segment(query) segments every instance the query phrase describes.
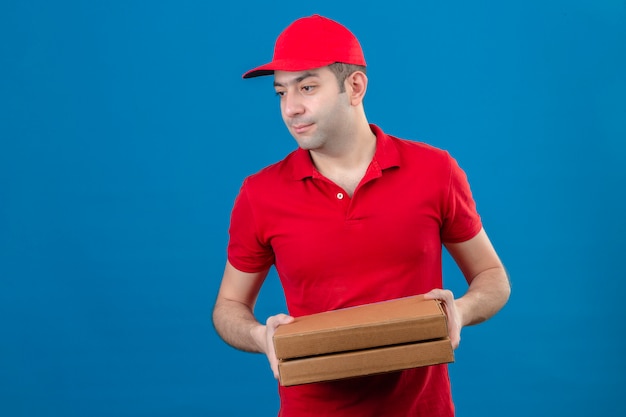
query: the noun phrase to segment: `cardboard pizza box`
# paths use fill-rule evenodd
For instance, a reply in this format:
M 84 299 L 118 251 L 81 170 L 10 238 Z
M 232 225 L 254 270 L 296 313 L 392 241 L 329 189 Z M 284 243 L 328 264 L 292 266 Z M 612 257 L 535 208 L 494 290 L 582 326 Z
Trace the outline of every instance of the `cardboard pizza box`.
M 275 352 L 278 359 L 286 359 L 406 343 L 448 337 L 447 322 L 441 303 L 437 300 L 425 300 L 422 295 L 408 297 L 298 317 L 292 323 L 278 327 L 274 335 Z
M 280 383 L 286 386 L 366 375 L 454 361 L 452 348 L 448 336 L 446 317 L 440 302 L 435 300 L 426 300 L 420 295 L 298 317 L 291 323 L 277 328 L 274 337 L 274 345 L 279 364 Z
M 448 338 L 412 343 L 392 346 L 315 356 L 304 358 L 279 361 L 279 380 L 282 386 L 297 385 L 384 373 L 431 365 L 453 362 L 454 358 L 452 347 Z

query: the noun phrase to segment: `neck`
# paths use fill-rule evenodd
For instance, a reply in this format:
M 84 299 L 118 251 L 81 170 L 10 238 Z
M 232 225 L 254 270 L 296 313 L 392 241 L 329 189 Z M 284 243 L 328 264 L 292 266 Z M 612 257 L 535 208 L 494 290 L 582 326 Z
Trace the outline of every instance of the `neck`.
M 366 120 L 355 125 L 352 131 L 344 133 L 344 137 L 333 142 L 338 145 L 332 149 L 316 150 L 309 151 L 313 162 L 320 173 L 341 187 L 351 196 L 366 172 L 368 167 L 374 156 L 376 149 L 376 137 Z

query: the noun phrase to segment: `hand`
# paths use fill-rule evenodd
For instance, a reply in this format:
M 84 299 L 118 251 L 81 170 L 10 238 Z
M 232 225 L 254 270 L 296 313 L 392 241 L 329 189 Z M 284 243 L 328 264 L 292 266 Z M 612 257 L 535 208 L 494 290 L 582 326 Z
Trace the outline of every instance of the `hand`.
M 270 316 L 267 320 L 265 325 L 259 326 L 253 330 L 253 335 L 258 342 L 262 350 L 266 355 L 275 378 L 278 379 L 279 376 L 278 371 L 278 361 L 276 357 L 273 340 L 273 336 L 277 327 L 281 325 L 291 323 L 294 319 L 294 317 L 283 314 L 279 314 L 274 316 Z
M 436 299 L 442 301 L 447 318 L 447 322 L 449 335 L 453 350 L 459 346 L 461 337 L 460 337 L 462 326 L 462 320 L 461 313 L 456 304 L 453 293 L 449 290 L 438 289 L 434 289 L 424 295 L 424 299 Z

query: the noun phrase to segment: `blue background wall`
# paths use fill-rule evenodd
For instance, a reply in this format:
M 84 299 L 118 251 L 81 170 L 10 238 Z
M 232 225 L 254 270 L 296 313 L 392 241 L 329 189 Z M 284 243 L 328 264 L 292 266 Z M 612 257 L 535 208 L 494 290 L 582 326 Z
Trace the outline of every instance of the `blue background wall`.
M 449 150 L 468 173 L 486 228 L 513 277 L 513 297 L 504 310 L 489 323 L 465 329 L 456 362 L 450 366 L 458 416 L 626 416 L 622 390 L 626 384 L 624 274 L 626 126 L 626 3 L 620 0 L 492 1 L 341 2 L 322 0 L 313 3 L 244 1 L 219 4 L 196 0 L 169 1 L 47 2 L 4 0 L 0 6 L 0 410 L 2 416 L 275 416 L 277 409 L 275 385 L 263 356 L 238 352 L 222 343 L 211 328 L 210 313 L 224 265 L 230 207 L 244 177 L 288 153 L 295 145 L 282 124 L 269 78 L 242 81 L 243 71 L 270 60 L 275 37 L 293 19 L 318 12 L 345 23 L 361 39 L 371 71 L 366 107 L 369 118 L 394 135 L 424 141 Z M 257 313 L 261 319 L 285 308 L 276 277 L 272 274 L 263 290 Z M 445 280 L 457 293 L 464 290 L 462 277 L 446 257 Z

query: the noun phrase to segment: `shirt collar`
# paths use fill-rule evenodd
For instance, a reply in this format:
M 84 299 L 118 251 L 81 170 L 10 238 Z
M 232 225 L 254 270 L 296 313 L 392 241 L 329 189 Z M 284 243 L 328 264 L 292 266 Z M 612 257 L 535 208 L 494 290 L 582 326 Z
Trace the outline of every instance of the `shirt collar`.
M 381 171 L 388 168 L 400 166 L 400 156 L 395 142 L 376 125 L 370 123 L 370 127 L 377 139 L 375 155 L 371 163 L 376 165 Z M 292 154 L 293 171 L 294 179 L 297 180 L 314 177 L 319 177 L 320 175 L 314 165 L 310 156 L 309 151 L 299 148 Z

